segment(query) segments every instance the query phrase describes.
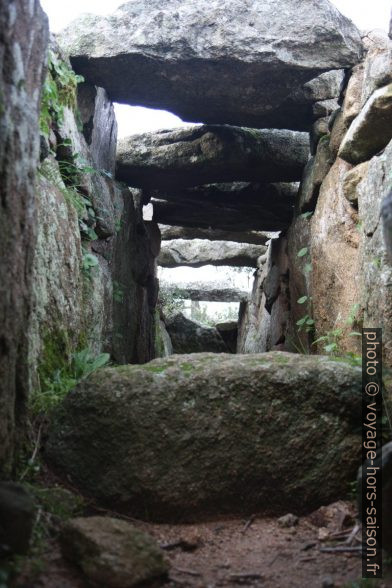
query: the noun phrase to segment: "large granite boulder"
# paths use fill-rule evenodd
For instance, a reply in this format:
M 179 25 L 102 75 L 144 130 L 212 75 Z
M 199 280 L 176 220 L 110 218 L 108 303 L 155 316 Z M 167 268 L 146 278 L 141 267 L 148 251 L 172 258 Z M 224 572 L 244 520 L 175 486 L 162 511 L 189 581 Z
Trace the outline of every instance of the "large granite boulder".
M 206 265 L 224 266 L 245 267 L 257 267 L 257 261 L 259 257 L 266 253 L 266 246 L 251 245 L 227 241 L 211 241 L 198 239 L 192 240 L 175 239 L 175 240 L 165 242 L 161 249 L 157 262 L 159 266 L 169 268 L 181 266 L 185 266 L 197 268 Z
M 23 417 L 28 390 L 27 349 L 27 324 L 30 311 L 30 292 L 32 276 L 32 265 L 35 240 L 35 175 L 39 160 L 40 141 L 39 129 L 40 96 L 45 74 L 45 59 L 49 35 L 47 19 L 38 0 L 16 0 L 12 2 L 1 2 L 0 7 L 0 239 L 0 471 L 11 462 L 14 445 L 15 424 Z
M 219 182 L 250 181 L 275 182 L 284 182 L 299 181 L 309 153 L 309 134 L 294 131 L 267 129 L 262 130 L 220 125 L 201 125 L 130 136 L 119 141 L 117 152 L 117 178 L 129 185 L 142 188 L 175 189 Z
M 181 313 L 166 318 L 166 328 L 171 340 L 174 354 L 183 354 L 207 352 L 218 353 L 224 353 L 229 351 L 217 329 L 213 327 L 209 327 L 186 317 Z
M 230 0 L 223 3 L 218 0 L 171 0 L 163 4 L 158 0 L 139 0 L 126 3 L 110 16 L 82 15 L 62 33 L 62 42 L 70 52 L 73 67 L 91 83 L 105 88 L 114 101 L 170 110 L 185 120 L 196 122 L 225 123 L 258 127 L 305 128 L 311 120 L 311 113 L 303 102 L 298 103 L 296 93 L 304 83 L 328 70 L 346 68 L 358 62 L 362 51 L 360 35 L 354 25 L 327 0 L 308 0 L 305 4 L 297 0 L 273 0 L 241 2 Z
M 273 512 L 280 513 L 308 511 L 346 495 L 349 483 L 354 478 L 361 459 L 361 438 L 357 428 L 361 418 L 361 369 L 323 356 L 304 356 L 282 352 L 272 352 L 258 355 L 194 354 L 158 359 L 142 366 L 130 365 L 104 369 L 85 380 L 67 397 L 54 415 L 48 436 L 46 455 L 51 464 L 83 491 L 112 507 L 158 520 L 179 519 L 197 520 L 201 516 L 235 513 Z

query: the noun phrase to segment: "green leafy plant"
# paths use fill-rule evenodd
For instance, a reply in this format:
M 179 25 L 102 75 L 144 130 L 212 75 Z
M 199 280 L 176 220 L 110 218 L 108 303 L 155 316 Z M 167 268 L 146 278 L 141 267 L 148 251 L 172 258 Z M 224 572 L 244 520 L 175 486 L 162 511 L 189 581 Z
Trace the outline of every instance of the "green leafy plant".
M 355 365 L 360 365 L 359 361 L 360 357 L 353 353 L 343 353 L 341 349 L 341 340 L 345 332 L 344 326 L 331 330 L 317 338 L 311 345 L 315 345 L 319 343 L 323 343 L 323 348 L 326 353 L 336 356 L 340 356 L 344 359 L 345 358 Z M 358 314 L 360 310 L 360 304 L 354 304 L 351 308 L 348 316 L 344 324 L 352 327 L 358 323 Z M 346 334 L 350 337 L 362 337 L 361 333 L 357 331 L 352 331 Z
M 83 251 L 82 262 L 82 270 L 83 272 L 86 276 L 91 278 L 92 274 L 92 270 L 98 267 L 99 266 L 99 262 L 97 257 L 93 254 L 85 250 Z
M 324 351 L 328 354 L 338 354 L 339 348 L 339 343 L 341 338 L 343 334 L 343 328 L 337 328 L 326 333 L 326 334 L 319 337 L 311 344 L 315 345 L 319 343 L 323 343 L 323 347 Z
M 303 247 L 305 248 L 300 249 L 297 254 L 297 257 L 301 258 L 308 254 L 309 251 L 307 247 Z
M 120 283 L 116 281 L 113 281 L 113 297 L 114 301 L 118 303 L 123 303 L 125 294 L 124 290 L 124 286 Z
M 55 161 L 47 158 L 41 165 L 38 170 L 39 174 L 53 184 L 62 193 L 64 197 L 76 210 L 79 218 L 83 218 L 86 214 L 86 198 L 79 194 L 76 188 L 72 186 L 66 186 L 63 180 Z
M 76 110 L 76 92 L 78 83 L 84 81 L 83 77 L 75 74 L 75 72 L 50 49 L 48 57 L 48 72 L 44 83 L 41 100 L 40 123 L 40 130 L 43 135 L 48 136 L 53 123 L 58 125 L 62 123 L 64 118 L 64 108 L 69 107 Z
M 105 365 L 110 361 L 110 355 L 106 353 L 96 355 L 89 349 L 83 349 L 83 350 L 73 353 L 69 364 L 62 368 L 56 370 L 48 376 L 43 377 L 39 387 L 32 396 L 31 403 L 31 407 L 33 414 L 47 413 L 55 406 L 82 380 Z
M 352 326 L 358 322 L 358 316 L 360 309 L 360 304 L 356 303 L 351 308 L 348 316 L 346 320 L 346 324 Z M 351 335 L 361 335 L 361 333 L 351 333 Z

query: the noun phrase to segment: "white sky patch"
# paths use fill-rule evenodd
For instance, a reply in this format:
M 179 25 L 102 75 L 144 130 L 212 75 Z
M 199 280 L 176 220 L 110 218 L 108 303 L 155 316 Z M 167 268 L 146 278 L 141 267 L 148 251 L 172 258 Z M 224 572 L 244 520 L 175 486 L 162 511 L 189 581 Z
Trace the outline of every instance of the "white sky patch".
M 242 291 L 250 291 L 253 284 L 253 280 L 254 268 L 243 268 L 239 271 L 229 266 L 217 266 L 207 265 L 200 268 L 193 268 L 185 266 L 181 266 L 176 268 L 158 268 L 158 277 L 160 281 L 168 283 L 174 282 L 175 283 L 181 282 L 188 283 L 201 283 L 206 282 L 226 288 L 235 288 Z
M 138 106 L 133 107 L 126 105 L 116 104 L 114 105 L 116 117 L 118 124 L 118 137 L 121 138 L 136 134 L 155 131 L 162 129 L 170 129 L 189 126 L 188 123 L 183 122 L 179 117 L 169 112 L 162 110 L 155 110 Z

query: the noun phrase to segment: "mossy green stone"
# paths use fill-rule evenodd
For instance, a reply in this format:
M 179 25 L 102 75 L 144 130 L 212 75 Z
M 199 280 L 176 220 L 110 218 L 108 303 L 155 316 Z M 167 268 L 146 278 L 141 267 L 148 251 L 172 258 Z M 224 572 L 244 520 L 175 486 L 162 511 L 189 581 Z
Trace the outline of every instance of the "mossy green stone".
M 175 355 L 139 366 L 131 365 L 104 369 L 83 382 L 64 400 L 51 427 L 45 452 L 53 465 L 83 491 L 106 504 L 143 517 L 161 520 L 184 519 L 189 520 L 228 513 L 307 511 L 344 496 L 360 462 L 361 441 L 357 432 L 361 416 L 361 370 L 327 357 L 272 352 L 256 355 L 208 354 Z

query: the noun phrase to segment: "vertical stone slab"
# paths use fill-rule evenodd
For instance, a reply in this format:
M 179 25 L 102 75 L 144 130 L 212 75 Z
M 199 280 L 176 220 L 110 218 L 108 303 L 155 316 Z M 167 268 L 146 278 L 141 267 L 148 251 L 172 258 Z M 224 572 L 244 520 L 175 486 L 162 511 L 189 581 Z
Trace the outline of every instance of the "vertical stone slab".
M 83 83 L 78 86 L 78 106 L 83 127 L 83 133 L 90 150 L 92 158 L 97 169 L 104 170 L 111 173 L 114 177 L 117 140 L 117 124 L 115 116 L 113 104 L 109 99 L 105 90 L 87 83 Z
M 0 0 L 0 471 L 6 471 L 12 460 L 16 431 L 23 414 L 28 385 L 26 336 L 29 311 L 29 291 L 32 269 L 32 254 L 34 250 L 35 190 L 35 175 L 39 153 L 39 110 L 41 89 L 45 73 L 45 62 L 48 39 L 48 24 L 38 0 Z

